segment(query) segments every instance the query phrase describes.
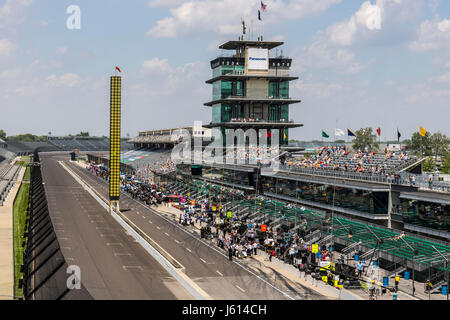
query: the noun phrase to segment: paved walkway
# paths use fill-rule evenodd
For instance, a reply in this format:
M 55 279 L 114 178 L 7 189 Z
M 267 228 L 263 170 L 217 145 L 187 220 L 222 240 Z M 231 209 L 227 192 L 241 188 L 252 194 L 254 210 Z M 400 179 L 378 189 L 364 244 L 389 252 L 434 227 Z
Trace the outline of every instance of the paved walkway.
M 13 208 L 14 200 L 21 184 L 26 169 L 24 166 L 20 171 L 17 181 L 11 190 L 4 205 L 5 206 L 0 206 L 0 300 L 9 300 L 13 299 L 14 285 L 14 263 L 13 240 Z

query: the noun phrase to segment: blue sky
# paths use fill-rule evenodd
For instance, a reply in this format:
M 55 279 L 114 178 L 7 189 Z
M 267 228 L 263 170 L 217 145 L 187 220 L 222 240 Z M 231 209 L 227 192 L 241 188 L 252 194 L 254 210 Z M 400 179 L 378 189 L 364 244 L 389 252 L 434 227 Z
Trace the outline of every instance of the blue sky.
M 211 110 L 202 104 L 211 99 L 211 87 L 203 82 L 212 76 L 208 62 L 223 52 L 217 49 L 218 45 L 239 35 L 241 16 L 255 30 L 259 0 L 96 0 L 0 0 L 0 127 L 10 135 L 25 133 L 64 135 L 86 130 L 96 135 L 108 135 L 108 77 L 113 74 L 115 64 L 123 70 L 123 134 L 135 135 L 141 130 L 192 125 L 194 120 L 211 121 Z M 290 137 L 303 140 L 320 139 L 321 129 L 332 134 L 335 127 L 357 129 L 368 126 L 382 127 L 382 138 L 395 139 L 397 126 L 405 137 L 409 137 L 421 125 L 433 132 L 440 131 L 450 136 L 450 1 L 424 0 L 266 0 L 267 12 L 263 14 L 265 39 L 284 40 L 283 52 L 294 59 L 292 73 L 301 78 L 291 85 L 291 97 L 301 99 L 302 103 L 291 107 L 291 118 L 304 124 L 303 128 L 293 129 Z M 81 30 L 68 30 L 66 8 L 77 4 L 81 10 Z

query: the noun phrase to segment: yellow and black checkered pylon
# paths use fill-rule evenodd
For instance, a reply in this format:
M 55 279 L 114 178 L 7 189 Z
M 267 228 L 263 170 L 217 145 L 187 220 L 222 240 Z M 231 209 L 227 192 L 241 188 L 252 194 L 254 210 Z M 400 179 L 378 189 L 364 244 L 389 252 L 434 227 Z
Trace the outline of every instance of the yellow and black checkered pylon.
M 119 200 L 120 182 L 120 156 L 121 114 L 121 76 L 112 76 L 110 80 L 110 162 L 110 200 Z

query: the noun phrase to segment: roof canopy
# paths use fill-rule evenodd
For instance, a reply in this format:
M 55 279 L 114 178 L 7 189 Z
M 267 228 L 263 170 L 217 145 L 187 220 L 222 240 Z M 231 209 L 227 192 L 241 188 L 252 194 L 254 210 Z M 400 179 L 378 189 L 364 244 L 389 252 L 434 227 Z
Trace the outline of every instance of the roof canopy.
M 229 41 L 219 46 L 220 49 L 229 50 L 234 50 L 243 47 L 254 47 L 265 48 L 269 49 L 269 50 L 282 45 L 285 43 L 283 42 L 264 41 L 242 40 L 232 40 L 234 41 Z

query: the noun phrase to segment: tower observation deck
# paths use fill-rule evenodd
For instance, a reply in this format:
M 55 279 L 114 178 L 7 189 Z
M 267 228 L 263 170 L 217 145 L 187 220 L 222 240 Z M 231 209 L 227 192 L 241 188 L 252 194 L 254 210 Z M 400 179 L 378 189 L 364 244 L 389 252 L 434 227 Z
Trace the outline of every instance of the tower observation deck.
M 224 137 L 230 129 L 255 129 L 259 135 L 259 130 L 279 130 L 279 146 L 287 146 L 289 137 L 288 128 L 302 127 L 303 124 L 293 122 L 289 117 L 289 106 L 301 102 L 290 97 L 289 92 L 290 82 L 299 78 L 290 75 L 291 59 L 281 55 L 270 59 L 269 51 L 284 44 L 283 42 L 263 41 L 261 36 L 258 40 L 244 40 L 243 36 L 235 41 L 229 41 L 219 46 L 220 49 L 234 51 L 232 54 L 218 57 L 211 61 L 212 78 L 205 82 L 212 85 L 212 101 L 203 104 L 212 108 L 212 122 L 205 127 L 220 128 Z

